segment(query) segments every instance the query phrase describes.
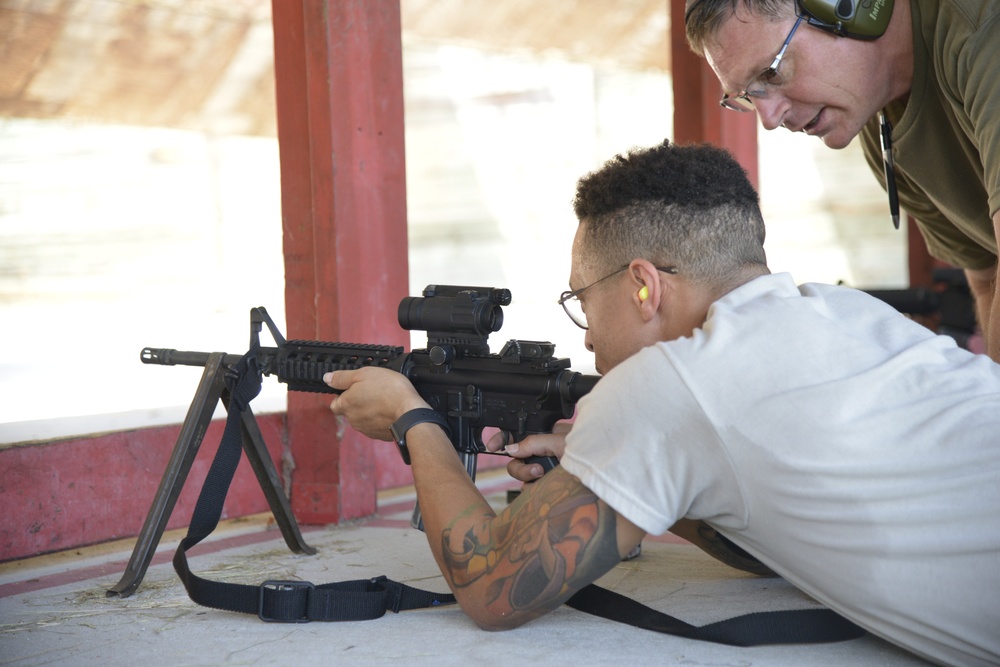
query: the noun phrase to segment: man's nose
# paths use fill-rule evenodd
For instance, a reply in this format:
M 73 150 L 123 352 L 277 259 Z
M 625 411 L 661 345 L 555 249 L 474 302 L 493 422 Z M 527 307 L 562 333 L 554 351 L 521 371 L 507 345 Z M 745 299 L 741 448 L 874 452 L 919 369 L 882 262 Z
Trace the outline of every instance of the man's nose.
M 781 126 L 784 118 L 788 109 L 788 104 L 778 96 L 771 95 L 766 98 L 754 99 L 754 106 L 761 123 L 766 130 L 773 130 Z
M 594 352 L 593 343 L 592 343 L 590 330 L 589 329 L 585 331 L 585 336 L 584 343 L 585 347 L 588 351 L 592 353 Z

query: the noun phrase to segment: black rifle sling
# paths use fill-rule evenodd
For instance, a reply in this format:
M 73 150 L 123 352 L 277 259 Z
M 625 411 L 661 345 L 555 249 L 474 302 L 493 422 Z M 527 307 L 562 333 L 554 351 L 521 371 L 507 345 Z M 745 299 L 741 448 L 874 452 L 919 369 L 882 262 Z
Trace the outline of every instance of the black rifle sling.
M 226 378 L 230 396 L 227 421 L 220 445 L 196 504 L 187 535 L 180 543 L 173 559 L 173 564 L 191 599 L 200 605 L 223 610 L 256 614 L 265 621 L 290 622 L 367 620 L 382 617 L 387 610 L 395 612 L 455 603 L 454 595 L 421 590 L 381 577 L 320 585 L 294 580 L 268 581 L 258 586 L 210 581 L 194 575 L 189 569 L 185 552 L 213 532 L 218 523 L 226 496 L 242 453 L 242 415 L 261 388 L 261 374 L 256 366 L 257 345 L 254 341 L 250 350 Z M 836 642 L 862 637 L 866 631 L 828 609 L 802 610 L 752 613 L 700 627 L 693 626 L 612 591 L 591 584 L 582 589 L 565 603 L 572 608 L 607 619 L 671 635 L 737 646 Z
M 702 626 L 694 626 L 644 605 L 632 599 L 596 585 L 587 585 L 566 602 L 567 606 L 599 617 L 624 623 L 640 628 L 688 638 L 742 647 L 762 645 L 820 643 L 838 642 L 863 637 L 866 631 L 829 609 L 806 609 L 750 613 Z

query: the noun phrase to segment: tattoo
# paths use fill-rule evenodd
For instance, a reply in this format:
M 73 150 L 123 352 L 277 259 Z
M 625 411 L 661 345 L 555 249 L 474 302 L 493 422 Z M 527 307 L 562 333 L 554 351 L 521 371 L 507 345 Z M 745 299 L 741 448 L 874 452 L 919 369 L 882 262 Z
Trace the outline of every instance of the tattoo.
M 574 593 L 615 566 L 621 559 L 618 551 L 614 511 L 572 476 L 557 469 L 533 484 L 498 516 L 465 517 L 457 519 L 442 535 L 443 555 L 453 586 L 459 588 L 478 582 L 487 586 L 487 609 L 501 617 L 516 612 L 544 613 L 559 606 Z M 464 530 L 460 540 L 452 537 L 455 532 Z

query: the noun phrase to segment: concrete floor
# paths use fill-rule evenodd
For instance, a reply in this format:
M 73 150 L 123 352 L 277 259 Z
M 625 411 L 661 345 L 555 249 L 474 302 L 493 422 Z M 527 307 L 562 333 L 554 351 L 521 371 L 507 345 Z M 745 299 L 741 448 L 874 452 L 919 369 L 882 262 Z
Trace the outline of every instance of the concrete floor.
M 181 533 L 167 534 L 139 589 L 131 598 L 106 598 L 105 590 L 119 581 L 134 543 L 126 541 L 0 565 L 0 665 L 385 665 L 642 665 L 747 666 L 873 665 L 899 667 L 928 664 L 874 637 L 827 645 L 737 648 L 667 636 L 592 617 L 565 607 L 520 629 L 503 633 L 482 632 L 455 606 L 393 614 L 374 620 L 344 623 L 270 624 L 251 616 L 202 608 L 190 601 L 169 562 Z M 318 584 L 382 575 L 426 590 L 447 591 L 422 534 L 408 527 L 413 495 L 400 491 L 380 497 L 379 517 L 359 525 L 302 529 L 306 541 L 319 550 L 316 556 L 292 555 L 268 515 L 227 522 L 188 556 L 193 571 L 204 578 L 255 584 L 267 579 L 304 579 Z M 687 543 L 671 537 L 645 540 L 640 558 L 623 563 L 599 583 L 697 625 L 757 610 L 808 608 L 816 604 L 782 580 L 747 577 L 720 564 Z M 479 484 L 494 504 L 502 505 L 511 482 L 502 472 L 481 476 Z

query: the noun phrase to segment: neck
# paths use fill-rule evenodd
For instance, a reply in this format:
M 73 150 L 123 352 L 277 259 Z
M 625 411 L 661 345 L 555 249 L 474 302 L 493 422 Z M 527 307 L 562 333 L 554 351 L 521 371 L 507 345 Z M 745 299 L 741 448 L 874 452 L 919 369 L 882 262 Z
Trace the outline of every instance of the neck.
M 695 285 L 688 283 L 674 296 L 674 301 L 671 305 L 670 316 L 665 318 L 666 326 L 662 340 L 670 340 L 684 336 L 690 336 L 693 330 L 702 326 L 706 320 L 709 308 L 716 301 L 737 288 L 759 277 L 771 273 L 766 265 L 754 264 L 742 267 L 727 279 L 708 285 Z
M 739 287 L 761 276 L 770 274 L 770 270 L 766 265 L 758 264 L 752 264 L 741 267 L 738 271 L 733 273 L 729 280 L 719 283 L 713 292 L 712 299 L 713 302 Z
M 876 43 L 881 47 L 880 62 L 884 64 L 878 67 L 888 73 L 886 104 L 897 101 L 906 101 L 909 97 L 914 75 L 914 61 L 912 11 L 909 0 L 896 0 L 890 22 L 886 32 Z

